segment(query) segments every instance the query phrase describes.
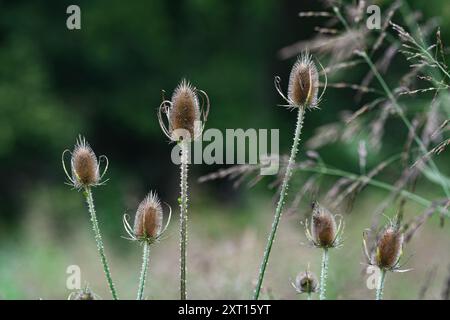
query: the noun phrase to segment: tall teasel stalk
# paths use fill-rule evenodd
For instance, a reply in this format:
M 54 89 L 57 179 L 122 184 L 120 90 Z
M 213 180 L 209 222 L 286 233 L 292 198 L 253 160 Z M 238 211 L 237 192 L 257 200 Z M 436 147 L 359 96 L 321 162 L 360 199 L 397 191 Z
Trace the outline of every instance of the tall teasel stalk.
M 286 169 L 271 229 L 261 263 L 256 288 L 255 288 L 253 297 L 256 301 L 259 297 L 267 265 L 272 247 L 281 218 L 290 179 L 291 178 L 300 139 L 306 109 L 312 109 L 317 107 L 324 93 L 324 91 L 318 99 L 319 77 L 317 69 L 309 54 L 305 52 L 297 61 L 292 68 L 290 75 L 287 98 L 282 92 L 280 85 L 280 78 L 275 76 L 275 86 L 277 91 L 287 104 L 282 106 L 298 110 L 296 126 L 289 160 Z
M 188 192 L 188 184 L 187 180 L 188 174 L 188 156 L 189 158 L 188 149 L 188 144 L 184 141 L 180 141 L 181 149 L 181 157 L 180 180 L 180 192 L 181 196 L 179 205 L 180 205 L 180 268 L 180 291 L 181 299 L 184 300 L 187 298 L 186 281 L 186 261 L 187 231 L 187 220 Z
M 67 184 L 72 186 L 78 190 L 83 190 L 83 194 L 86 200 L 96 243 L 100 258 L 113 299 L 117 300 L 118 298 L 112 278 L 105 252 L 95 208 L 92 192 L 92 187 L 103 185 L 106 181 L 102 180 L 108 168 L 108 159 L 105 155 L 100 156 L 98 160 L 92 149 L 86 141 L 84 137 L 79 136 L 73 151 L 66 149 L 62 154 L 62 166 L 69 181 Z M 68 152 L 71 156 L 71 174 L 67 171 L 65 163 L 65 156 Z M 105 167 L 100 175 L 100 162 L 105 161 Z
M 342 246 L 342 237 L 344 230 L 344 223 L 342 217 L 339 216 L 339 223 L 336 222 L 336 216 L 332 214 L 332 213 L 315 201 L 312 205 L 312 209 L 313 209 L 311 226 L 310 227 L 307 219 L 305 223 L 305 234 L 309 241 L 314 247 L 322 249 L 322 257 L 319 292 L 319 300 L 326 300 L 326 288 L 328 275 L 329 261 L 329 248 L 338 248 Z
M 163 99 L 158 111 L 158 118 L 162 129 L 165 135 L 173 142 L 177 142 L 181 152 L 180 171 L 180 196 L 179 200 L 180 208 L 180 296 L 181 300 L 187 299 L 187 281 L 186 277 L 187 269 L 186 263 L 187 257 L 187 235 L 188 205 L 188 174 L 189 152 L 190 143 L 200 137 L 203 131 L 209 112 L 210 105 L 208 96 L 205 92 L 194 87 L 187 81 L 183 79 L 174 91 L 171 100 L 165 100 L 163 95 Z M 166 125 L 162 114 L 166 115 L 168 124 Z M 200 105 L 199 98 L 202 100 Z
M 367 243 L 367 233 L 363 233 L 363 246 L 365 255 L 369 265 L 378 267 L 379 273 L 379 278 L 377 282 L 376 293 L 376 300 L 382 300 L 386 275 L 388 271 L 395 272 L 406 272 L 412 269 L 401 269 L 400 259 L 401 259 L 403 252 L 404 235 L 401 229 L 398 217 L 397 217 L 396 221 L 390 221 L 388 225 L 379 233 L 374 249 L 370 253 Z
M 123 215 L 123 222 L 125 230 L 129 236 L 128 240 L 140 242 L 143 246 L 143 253 L 142 264 L 137 295 L 137 300 L 142 300 L 144 296 L 144 292 L 147 275 L 150 250 L 150 246 L 159 241 L 167 229 L 171 218 L 171 210 L 170 205 L 167 221 L 163 228 L 163 210 L 159 199 L 156 193 L 150 192 L 140 204 L 136 212 L 133 229 L 128 222 L 127 215 Z

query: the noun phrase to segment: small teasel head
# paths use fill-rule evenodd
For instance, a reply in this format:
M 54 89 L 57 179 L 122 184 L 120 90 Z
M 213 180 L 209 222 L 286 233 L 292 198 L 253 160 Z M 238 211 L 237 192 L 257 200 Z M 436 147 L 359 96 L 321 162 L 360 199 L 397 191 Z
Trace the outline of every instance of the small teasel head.
M 188 82 L 187 80 L 183 79 L 174 91 L 171 100 L 163 100 L 159 108 L 158 116 L 161 127 L 163 131 L 170 140 L 177 142 L 183 140 L 191 141 L 196 139 L 202 134 L 204 125 L 207 119 L 209 111 L 209 98 L 205 92 L 197 89 Z M 168 126 L 164 123 L 162 113 L 166 114 L 168 122 Z M 199 97 L 202 102 L 200 104 Z
M 108 168 L 108 160 L 106 156 L 102 155 L 98 159 L 87 141 L 80 135 L 76 142 L 73 151 L 65 150 L 62 155 L 62 160 L 63 168 L 69 181 L 68 185 L 71 185 L 77 189 L 78 189 L 100 185 L 107 181 L 101 182 L 101 181 Z M 65 156 L 68 152 L 71 156 L 70 165 L 71 163 L 71 174 L 69 174 L 65 164 Z M 100 163 L 105 160 L 105 167 L 100 175 Z
M 370 253 L 367 246 L 367 234 L 363 233 L 363 242 L 365 254 L 370 265 L 374 265 L 383 270 L 398 272 L 405 272 L 411 269 L 400 270 L 401 267 L 400 262 L 403 252 L 404 235 L 400 228 L 399 224 L 390 222 L 379 234 L 375 243 L 374 250 Z
M 275 86 L 278 92 L 287 103 L 286 107 L 301 108 L 316 108 L 318 105 L 324 93 L 325 89 L 318 98 L 319 86 L 319 74 L 316 66 L 310 54 L 305 51 L 297 60 L 291 70 L 288 87 L 287 98 L 282 92 L 280 85 L 280 77 L 275 77 Z M 326 89 L 326 73 L 325 76 L 325 87 Z
M 165 226 L 163 228 L 163 211 L 161 203 L 156 193 L 150 192 L 139 205 L 135 215 L 134 226 L 132 229 L 127 220 L 127 215 L 124 215 L 124 226 L 127 232 L 130 237 L 129 240 L 140 241 L 145 241 L 152 243 L 159 240 L 167 228 L 171 217 L 171 210 L 169 206 L 169 216 Z
M 88 285 L 85 285 L 85 287 L 79 290 L 73 292 L 69 295 L 68 300 L 97 300 L 102 299 L 90 289 Z
M 403 241 L 404 237 L 400 230 L 394 226 L 389 226 L 382 232 L 380 237 L 377 242 L 376 252 L 375 257 L 376 264 L 382 269 L 392 269 L 397 265 L 402 254 Z
M 316 276 L 311 272 L 307 269 L 307 270 L 298 274 L 295 280 L 295 283 L 292 283 L 292 285 L 297 292 L 298 293 L 300 294 L 303 293 L 311 294 L 319 291 L 319 284 Z
M 336 216 L 332 214 L 329 210 L 322 206 L 315 200 L 312 204 L 312 212 L 311 223 L 310 227 L 307 220 L 305 226 L 306 235 L 308 239 L 315 247 L 326 248 L 338 247 L 342 245 L 342 237 L 344 226 L 342 217 L 339 216 L 339 223 L 336 222 Z

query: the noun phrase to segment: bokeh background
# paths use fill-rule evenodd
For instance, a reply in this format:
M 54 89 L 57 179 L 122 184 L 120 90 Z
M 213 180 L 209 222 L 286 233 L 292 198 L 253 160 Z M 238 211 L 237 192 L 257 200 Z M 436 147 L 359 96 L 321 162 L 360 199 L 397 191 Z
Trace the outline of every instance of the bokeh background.
M 156 116 L 163 88 L 170 93 L 183 76 L 207 92 L 212 103 L 207 128 L 280 128 L 280 152 L 288 153 L 295 122 L 295 114 L 275 105 L 281 102 L 273 86 L 273 75 L 280 75 L 286 81 L 294 59 L 282 60 L 278 54 L 281 48 L 313 35 L 317 20 L 299 19 L 298 11 L 321 9 L 317 1 L 270 0 L 222 1 L 199 0 L 73 1 L 0 1 L 0 299 L 66 299 L 70 292 L 66 287 L 66 267 L 77 264 L 82 269 L 82 283 L 88 283 L 102 298 L 109 298 L 82 195 L 64 184 L 65 178 L 61 165 L 61 152 L 72 147 L 78 134 L 84 135 L 98 154 L 106 154 L 110 161 L 107 184 L 93 191 L 113 276 L 121 298 L 134 299 L 137 286 L 142 250 L 135 244 L 123 239 L 122 214 L 133 215 L 139 202 L 149 190 L 154 190 L 177 211 L 179 170 L 170 160 L 171 146 L 161 131 Z M 191 168 L 188 262 L 189 298 L 250 298 L 273 213 L 273 189 L 269 189 L 270 177 L 250 190 L 244 186 L 235 190 L 228 180 L 199 184 L 197 178 L 220 167 L 196 165 Z M 438 218 L 433 218 L 425 224 L 406 250 L 413 272 L 388 276 L 385 296 L 394 299 L 416 299 L 424 283 L 430 282 L 426 298 L 439 298 L 448 275 L 450 238 L 448 225 L 440 229 Z M 369 299 L 375 294 L 365 286 L 366 276 L 362 270 L 361 232 L 370 224 L 370 211 L 386 196 L 385 192 L 370 187 L 357 200 L 351 214 L 346 215 L 347 224 L 345 248 L 331 253 L 329 298 Z M 320 251 L 300 245 L 306 240 L 299 220 L 310 210 L 306 200 L 298 212 L 284 216 L 267 273 L 265 298 L 288 299 L 304 298 L 296 295 L 289 282 L 309 264 L 312 271 L 319 272 Z M 178 299 L 178 221 L 174 218 L 166 239 L 152 249 L 146 295 L 152 299 Z M 320 111 L 308 113 L 304 131 L 304 141 L 313 136 L 315 127 L 338 120 L 341 109 L 356 110 L 353 91 L 329 89 Z M 357 138 L 347 143 L 337 143 L 319 150 L 325 161 L 345 170 L 358 171 Z M 421 1 L 407 1 L 426 18 L 438 15 L 444 43 L 450 43 L 450 2 L 445 0 Z M 406 131 L 397 125 L 388 123 L 381 151 L 369 153 L 369 167 L 391 154 Z M 66 28 L 66 7 L 71 4 L 79 4 L 82 14 L 82 30 L 71 31 Z M 430 199 L 440 196 L 438 188 L 421 179 L 417 191 Z M 405 70 L 400 58 L 388 73 L 393 78 Z M 449 174 L 449 156 L 444 153 L 438 160 L 440 167 Z M 411 203 L 406 207 L 410 218 L 424 209 Z M 367 70 L 340 75 L 348 80 L 361 78 Z M 305 177 L 294 175 L 294 192 L 300 188 Z M 379 179 L 389 179 L 395 170 L 386 172 Z M 378 1 L 384 9 L 391 1 Z

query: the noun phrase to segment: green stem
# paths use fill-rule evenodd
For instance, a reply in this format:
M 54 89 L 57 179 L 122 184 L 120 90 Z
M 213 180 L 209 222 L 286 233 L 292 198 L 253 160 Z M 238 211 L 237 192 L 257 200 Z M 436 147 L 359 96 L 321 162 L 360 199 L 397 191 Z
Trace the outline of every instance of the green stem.
M 85 187 L 84 194 L 88 205 L 88 209 L 90 214 L 91 221 L 97 247 L 101 260 L 102 265 L 105 273 L 110 290 L 114 300 L 117 300 L 118 298 L 114 285 L 104 250 L 103 242 L 102 239 L 96 215 L 92 192 L 90 187 Z
M 324 248 L 323 251 L 320 281 L 320 292 L 319 299 L 321 300 L 325 300 L 326 298 L 326 285 L 328 274 L 328 248 Z
M 379 281 L 378 279 L 376 294 L 376 300 L 382 300 L 384 287 L 385 278 L 386 274 L 386 270 L 382 269 L 380 271 Z
M 148 242 L 144 241 L 143 255 L 143 259 L 142 264 L 140 277 L 139 284 L 138 292 L 137 296 L 137 300 L 142 300 L 143 298 L 146 279 L 148 267 L 148 263 L 150 250 L 150 246 Z
M 294 138 L 290 156 L 281 188 L 279 200 L 277 205 L 271 230 L 266 246 L 262 262 L 261 263 L 258 280 L 256 287 L 254 291 L 254 300 L 258 300 L 263 281 L 271 250 L 282 214 L 282 210 L 285 203 L 285 198 L 287 194 L 289 181 L 292 175 L 293 168 L 295 163 L 295 158 L 298 148 L 304 117 L 305 109 L 302 107 L 298 107 L 298 115 Z
M 310 291 L 307 296 L 307 300 L 312 300 L 312 295 Z
M 180 296 L 181 300 L 187 300 L 186 277 L 186 257 L 187 235 L 187 212 L 188 198 L 187 194 L 188 190 L 188 185 L 187 181 L 188 173 L 188 142 L 181 141 L 181 162 L 180 185 L 181 189 L 180 210 Z

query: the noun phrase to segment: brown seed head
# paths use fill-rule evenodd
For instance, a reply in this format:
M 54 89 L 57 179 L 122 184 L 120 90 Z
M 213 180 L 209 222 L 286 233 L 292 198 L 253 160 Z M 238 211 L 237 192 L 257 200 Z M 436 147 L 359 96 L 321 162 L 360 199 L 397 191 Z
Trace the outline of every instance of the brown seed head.
M 178 141 L 182 138 L 184 138 L 183 130 L 189 131 L 190 139 L 191 140 L 195 139 L 198 135 L 198 127 L 200 123 L 200 112 L 199 103 L 195 88 L 190 83 L 183 79 L 174 92 L 171 101 L 172 105 L 169 111 L 170 132 L 173 140 Z
M 307 107 L 312 108 L 316 107 L 318 102 L 317 99 L 319 84 L 319 77 L 317 69 L 309 54 L 305 54 L 300 58 L 299 58 L 292 68 L 290 75 L 288 90 L 288 100 L 294 105 L 300 107 Z
M 91 186 L 95 185 L 99 182 L 100 178 L 99 171 L 98 162 L 94 152 L 84 138 L 80 138 L 75 146 L 71 159 L 72 179 L 76 188 Z
M 337 227 L 335 217 L 325 208 L 321 206 L 315 201 L 313 204 L 313 211 L 311 229 L 311 233 L 314 240 L 319 246 L 326 248 L 334 246 L 337 234 Z
M 77 291 L 72 293 L 69 297 L 70 300 L 97 300 L 97 299 L 96 295 L 92 292 L 90 288 L 86 286 L 86 287 Z
M 295 286 L 299 294 L 300 293 L 313 293 L 318 291 L 318 281 L 315 275 L 309 271 L 305 271 L 298 274 L 295 281 Z
M 161 204 L 156 194 L 151 192 L 147 196 L 140 204 L 137 210 L 135 217 L 134 228 L 134 232 L 135 236 L 139 239 L 151 238 L 155 238 L 159 236 L 161 232 L 162 228 L 163 215 L 162 208 Z
M 376 254 L 375 258 L 377 266 L 383 269 L 389 269 L 394 268 L 397 264 L 399 260 L 402 253 L 402 249 L 404 236 L 397 228 L 393 226 L 388 226 L 382 233 L 377 243 Z

